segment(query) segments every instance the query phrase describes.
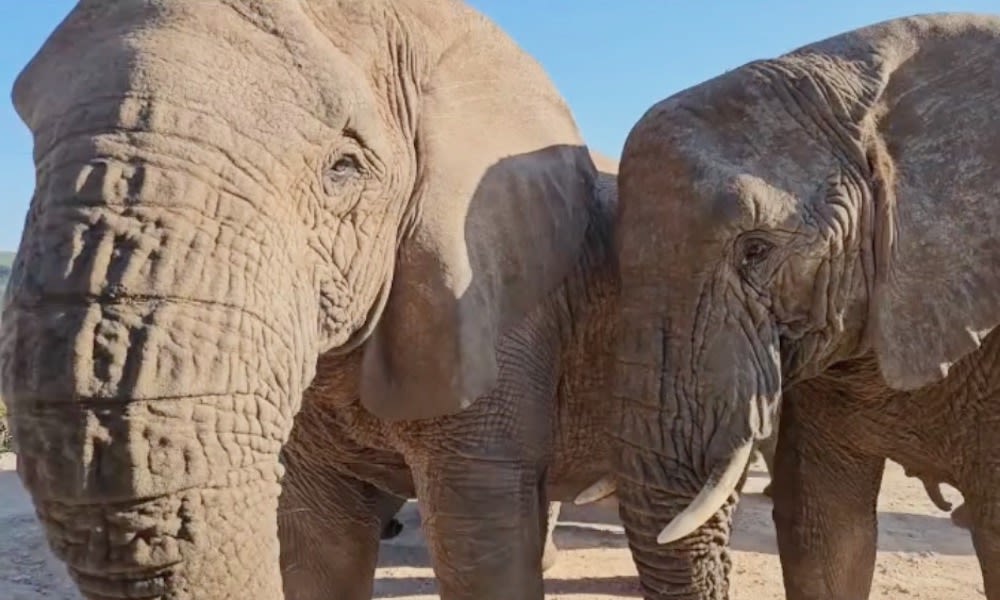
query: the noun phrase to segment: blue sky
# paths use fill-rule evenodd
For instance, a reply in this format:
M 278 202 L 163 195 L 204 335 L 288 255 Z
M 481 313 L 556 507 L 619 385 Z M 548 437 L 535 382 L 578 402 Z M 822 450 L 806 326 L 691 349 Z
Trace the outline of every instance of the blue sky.
M 786 0 L 717 0 L 701 3 L 672 0 L 513 0 L 471 0 L 471 4 L 491 17 L 544 65 L 568 101 L 589 144 L 598 150 L 616 157 L 632 124 L 652 103 L 672 93 L 754 59 L 773 56 L 796 47 L 847 30 L 892 17 L 945 10 L 1000 13 L 1000 0 L 845 0 L 814 2 Z M 16 250 L 34 183 L 30 137 L 11 107 L 9 93 L 15 76 L 75 3 L 70 0 L 0 0 L 0 182 L 0 250 Z

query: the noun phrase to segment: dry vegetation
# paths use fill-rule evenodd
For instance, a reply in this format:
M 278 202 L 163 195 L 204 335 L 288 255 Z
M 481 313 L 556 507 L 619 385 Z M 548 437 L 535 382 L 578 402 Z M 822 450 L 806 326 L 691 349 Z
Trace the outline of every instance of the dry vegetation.
M 7 451 L 10 446 L 10 441 L 9 432 L 6 423 L 6 409 L 1 400 L 0 403 L 0 452 Z
M 6 286 L 9 279 L 15 255 L 13 252 L 6 252 L 0 251 L 0 294 L 2 294 Z
M 0 297 L 2 297 L 9 279 L 15 254 L 11 252 L 0 252 Z M 8 450 L 10 442 L 8 430 L 6 424 L 6 410 L 0 397 L 0 451 Z M 0 304 L 0 318 L 2 318 L 2 304 Z

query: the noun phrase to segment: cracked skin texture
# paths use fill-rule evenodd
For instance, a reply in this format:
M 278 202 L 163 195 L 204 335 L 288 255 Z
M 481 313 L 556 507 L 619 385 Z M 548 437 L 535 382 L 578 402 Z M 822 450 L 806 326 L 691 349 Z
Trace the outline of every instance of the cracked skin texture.
M 462 557 L 490 555 L 496 567 L 522 561 L 523 570 L 534 578 L 541 549 L 536 543 L 547 538 L 545 500 L 564 501 L 609 472 L 610 450 L 605 433 L 611 409 L 607 397 L 605 340 L 614 333 L 612 315 L 617 288 L 616 277 L 606 259 L 588 254 L 571 277 L 501 348 L 500 382 L 496 389 L 459 414 L 426 421 L 389 422 L 376 417 L 362 407 L 357 390 L 363 348 L 345 356 L 322 357 L 282 457 L 287 469 L 278 515 L 286 596 L 297 598 L 323 597 L 327 589 L 339 589 L 349 598 L 370 598 L 382 522 L 400 507 L 393 497 L 418 497 L 430 549 L 444 547 Z M 609 213 L 597 217 L 585 247 L 608 251 Z M 434 562 L 440 586 L 463 576 L 446 570 L 480 565 L 466 561 Z M 510 593 L 491 576 L 470 584 L 482 593 Z M 531 538 L 514 547 L 510 540 L 522 538 L 529 531 Z M 610 177 L 604 189 L 613 194 Z M 499 548 L 498 535 L 508 546 Z
M 1000 109 L 1000 18 L 985 15 L 939 14 L 894 19 L 817 42 L 777 58 L 754 61 L 657 103 L 634 126 L 623 151 L 619 178 L 620 204 L 622 313 L 616 393 L 628 399 L 619 434 L 635 443 L 618 457 L 620 506 L 647 597 L 721 599 L 729 597 L 728 515 L 736 496 L 730 490 L 702 495 L 713 475 L 726 471 L 735 450 L 768 434 L 777 404 L 781 402 L 780 429 L 775 457 L 774 516 L 788 600 L 864 599 L 870 594 L 876 545 L 876 499 L 887 457 L 926 482 L 947 482 L 962 491 L 967 507 L 956 516 L 970 523 L 987 599 L 1000 600 L 1000 473 L 995 422 L 1000 411 L 1000 334 L 993 329 L 1000 323 L 1000 160 L 1000 122 L 992 116 Z M 696 532 L 665 546 L 655 544 L 659 530 L 700 496 L 714 501 L 697 507 Z
M 609 395 L 602 393 L 604 348 L 614 333 L 606 313 L 617 289 L 609 246 L 614 205 L 613 175 L 600 176 L 568 109 L 540 66 L 486 19 L 457 1 L 317 0 L 119 1 L 81 0 L 22 71 L 12 90 L 16 109 L 34 136 L 37 185 L 7 292 L 0 338 L 0 378 L 23 480 L 54 550 L 90 599 L 226 600 L 232 598 L 367 598 L 380 517 L 396 502 L 385 493 L 419 497 L 442 598 L 541 598 L 541 552 L 547 501 L 569 498 L 607 470 Z M 342 580 L 343 568 L 361 569 Z

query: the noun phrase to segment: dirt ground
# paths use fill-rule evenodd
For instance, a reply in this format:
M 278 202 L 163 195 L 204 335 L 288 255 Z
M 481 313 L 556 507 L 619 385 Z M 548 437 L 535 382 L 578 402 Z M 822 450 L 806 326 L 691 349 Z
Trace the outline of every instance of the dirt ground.
M 980 573 L 968 533 L 951 524 L 947 514 L 936 509 L 927 498 L 917 480 L 906 478 L 898 465 L 889 464 L 879 505 L 879 550 L 872 600 L 968 600 L 984 597 Z M 584 507 L 565 506 L 555 538 L 561 552 L 558 564 L 546 574 L 547 598 L 571 600 L 639 598 L 636 575 L 613 504 Z M 14 455 L 0 455 L 0 600 L 78 600 L 61 565 L 49 554 L 29 501 L 14 472 Z M 732 600 L 764 600 L 784 597 L 768 499 L 759 493 L 768 480 L 761 464 L 754 464 L 739 508 L 733 545 L 735 551 Z M 436 599 L 434 578 L 418 529 L 419 521 L 414 504 L 409 504 L 401 517 L 407 528 L 399 537 L 384 543 L 374 598 L 404 600 Z M 961 498 L 953 489 L 945 488 L 946 497 L 957 504 Z

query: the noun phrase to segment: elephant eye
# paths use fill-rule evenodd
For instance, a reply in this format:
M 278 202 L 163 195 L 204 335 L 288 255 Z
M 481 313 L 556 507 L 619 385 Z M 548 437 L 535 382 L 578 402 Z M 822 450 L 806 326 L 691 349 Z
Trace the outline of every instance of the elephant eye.
M 359 159 L 354 154 L 345 154 L 338 157 L 325 172 L 323 180 L 325 191 L 329 194 L 333 194 L 338 186 L 344 183 L 359 174 L 361 168 Z
M 764 239 L 756 238 L 750 238 L 743 242 L 742 247 L 740 261 L 740 267 L 743 269 L 753 268 L 766 260 L 773 248 L 773 244 Z

